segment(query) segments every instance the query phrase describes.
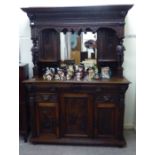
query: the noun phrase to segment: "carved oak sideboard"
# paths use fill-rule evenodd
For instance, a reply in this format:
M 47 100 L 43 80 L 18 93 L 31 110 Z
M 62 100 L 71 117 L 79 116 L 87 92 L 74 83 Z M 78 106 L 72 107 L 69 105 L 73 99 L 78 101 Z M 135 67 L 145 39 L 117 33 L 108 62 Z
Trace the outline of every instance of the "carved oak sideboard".
M 124 146 L 126 143 L 123 134 L 124 108 L 125 104 L 124 101 L 125 93 L 129 85 L 129 81 L 123 77 L 123 69 L 122 65 L 124 60 L 124 51 L 125 49 L 123 45 L 125 17 L 132 5 L 111 5 L 107 6 L 75 7 L 36 8 L 22 8 L 22 10 L 26 12 L 30 20 L 31 32 L 31 38 L 33 42 L 32 52 L 34 68 L 33 69 L 34 76 L 32 79 L 24 81 L 25 87 L 25 91 L 27 95 L 26 101 L 29 106 L 30 116 L 31 136 L 30 141 L 33 143 L 67 144 L 75 144 L 119 146 Z M 60 32 L 66 33 L 67 31 L 80 33 L 90 31 L 97 34 L 97 66 L 101 72 L 101 67 L 108 66 L 111 68 L 112 73 L 112 77 L 108 79 L 93 80 L 89 81 L 85 80 L 78 81 L 74 80 L 50 80 L 52 81 L 43 80 L 42 76 L 43 74 L 42 69 L 48 66 L 58 67 L 61 61 L 60 58 Z
M 126 79 L 118 78 L 113 78 L 113 79 L 101 81 L 90 81 L 92 82 L 84 81 L 79 82 L 75 81 L 45 81 L 38 79 L 32 79 L 24 82 L 27 87 L 30 110 L 31 118 L 32 136 L 30 141 L 34 143 L 52 143 L 57 144 L 62 143 L 67 144 L 108 145 L 125 146 L 125 141 L 123 135 L 123 128 L 124 106 L 124 95 L 129 83 Z

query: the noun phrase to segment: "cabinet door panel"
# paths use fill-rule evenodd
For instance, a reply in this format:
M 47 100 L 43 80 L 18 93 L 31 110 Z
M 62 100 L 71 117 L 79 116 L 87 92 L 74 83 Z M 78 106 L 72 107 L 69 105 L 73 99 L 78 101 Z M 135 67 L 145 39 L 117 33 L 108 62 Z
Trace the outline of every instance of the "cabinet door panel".
M 39 55 L 39 60 L 42 61 L 57 62 L 60 60 L 60 34 L 56 31 L 52 29 L 46 29 L 42 31 L 42 36 L 41 49 Z
M 38 134 L 40 135 L 44 134 L 42 135 L 50 134 L 57 137 L 59 135 L 58 124 L 58 115 L 56 103 L 38 103 L 38 115 L 37 124 Z
M 92 107 L 91 97 L 88 96 L 90 95 L 84 94 L 64 94 L 62 98 L 61 106 L 62 114 L 62 136 L 67 137 L 65 136 L 74 137 L 86 137 L 91 136 L 92 130 L 92 114 L 91 109 L 92 111 L 91 105 Z
M 115 31 L 111 30 L 113 29 L 108 29 L 104 28 L 103 29 L 99 29 L 97 32 L 97 51 L 98 59 L 99 61 L 104 60 L 115 60 L 117 59 L 116 46 L 118 43 L 118 42 Z
M 116 132 L 116 128 L 117 112 L 115 105 L 116 104 L 110 103 L 97 103 L 96 106 L 95 115 L 96 119 L 95 136 L 98 137 L 114 137 Z

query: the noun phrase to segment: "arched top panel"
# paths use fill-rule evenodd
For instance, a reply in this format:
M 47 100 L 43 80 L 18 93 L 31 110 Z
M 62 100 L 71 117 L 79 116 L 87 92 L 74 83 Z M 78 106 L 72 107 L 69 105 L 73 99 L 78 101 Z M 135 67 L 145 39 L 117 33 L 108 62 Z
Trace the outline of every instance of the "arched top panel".
M 113 26 L 101 27 L 97 26 L 91 27 L 84 26 L 82 27 L 76 26 L 78 27 L 73 26 L 75 27 L 61 27 L 59 26 L 55 27 L 51 26 L 48 26 L 44 27 L 40 27 L 38 30 L 38 32 L 41 32 L 47 29 L 51 29 L 57 31 L 58 33 L 63 32 L 65 34 L 67 32 L 78 32 L 79 36 L 81 33 L 82 32 L 86 32 L 84 33 L 89 32 L 96 33 L 97 31 L 102 29 L 107 30 L 114 32 L 117 36 L 119 38 L 123 38 L 124 36 L 123 37 L 124 33 L 121 31 L 124 31 L 123 27 L 111 27 Z

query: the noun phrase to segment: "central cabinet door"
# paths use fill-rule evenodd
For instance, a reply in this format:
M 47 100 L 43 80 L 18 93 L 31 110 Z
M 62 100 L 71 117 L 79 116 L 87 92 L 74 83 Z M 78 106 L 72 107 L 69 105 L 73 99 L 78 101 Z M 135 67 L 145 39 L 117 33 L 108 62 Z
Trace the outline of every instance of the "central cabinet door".
M 63 93 L 61 97 L 61 110 L 62 114 L 61 119 L 61 136 L 64 137 L 91 137 L 92 135 L 92 98 L 90 95 L 82 93 Z

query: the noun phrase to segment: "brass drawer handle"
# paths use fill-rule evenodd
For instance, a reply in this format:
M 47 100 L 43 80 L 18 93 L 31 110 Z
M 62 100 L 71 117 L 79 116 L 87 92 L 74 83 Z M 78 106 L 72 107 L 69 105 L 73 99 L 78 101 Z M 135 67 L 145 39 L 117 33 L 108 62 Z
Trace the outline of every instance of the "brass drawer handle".
M 101 92 L 103 90 L 101 88 L 97 88 L 96 91 L 97 92 Z
M 103 99 L 104 97 L 104 102 L 111 101 L 112 100 L 111 96 L 104 96 Z
M 49 99 L 49 95 L 43 95 L 42 97 L 44 101 L 47 101 Z

